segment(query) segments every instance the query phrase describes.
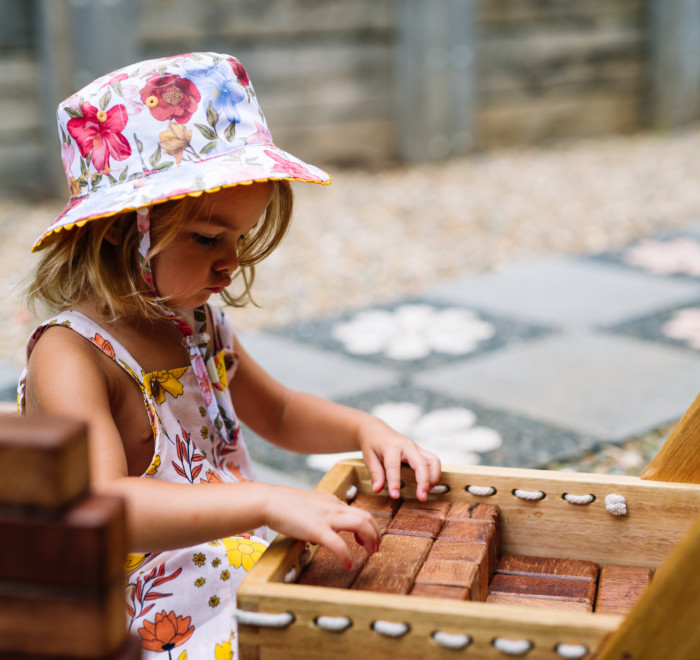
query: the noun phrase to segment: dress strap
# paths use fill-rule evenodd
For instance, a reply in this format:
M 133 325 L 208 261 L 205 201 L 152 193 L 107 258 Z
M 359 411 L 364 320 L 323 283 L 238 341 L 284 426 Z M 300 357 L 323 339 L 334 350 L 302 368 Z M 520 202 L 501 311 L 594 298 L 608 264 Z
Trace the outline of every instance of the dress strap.
M 135 380 L 142 392 L 147 409 L 151 407 L 152 403 L 144 385 L 144 371 L 128 350 L 109 333 L 96 323 L 82 313 L 75 311 L 65 311 L 39 325 L 29 338 L 26 347 L 26 364 L 28 364 L 31 354 L 39 339 L 48 328 L 59 325 L 75 331 L 89 341 L 128 373 Z M 25 411 L 26 403 L 26 387 L 27 367 L 25 366 L 20 378 L 18 389 L 18 407 L 21 414 Z

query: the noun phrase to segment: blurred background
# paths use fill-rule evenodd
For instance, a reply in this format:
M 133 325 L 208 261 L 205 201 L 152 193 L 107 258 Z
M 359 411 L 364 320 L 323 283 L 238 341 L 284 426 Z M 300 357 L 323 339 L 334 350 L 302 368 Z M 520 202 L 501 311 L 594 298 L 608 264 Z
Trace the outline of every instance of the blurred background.
M 34 262 L 27 248 L 68 200 L 54 118 L 57 103 L 96 77 L 137 60 L 199 50 L 234 54 L 246 66 L 277 144 L 304 159 L 329 169 L 335 180 L 331 187 L 297 186 L 296 221 L 285 245 L 260 268 L 254 293 L 260 306 L 236 313 L 236 327 L 249 331 L 271 328 L 418 295 L 428 285 L 507 267 L 517 262 L 557 254 L 580 255 L 620 249 L 636 239 L 682 228 L 700 217 L 700 2 L 693 0 L 271 0 L 0 0 L 0 269 L 0 294 L 5 311 L 0 317 L 0 400 L 12 400 L 15 379 L 24 362 L 23 345 L 35 322 L 21 300 L 21 279 Z
M 504 147 L 549 143 L 557 140 L 674 129 L 700 120 L 700 7 L 695 0 L 442 0 L 438 3 L 415 0 L 203 0 L 3 0 L 0 4 L 0 84 L 4 121 L 0 131 L 0 174 L 5 191 L 64 195 L 65 186 L 56 147 L 55 108 L 58 102 L 96 77 L 137 60 L 203 49 L 235 54 L 248 68 L 277 141 L 315 163 L 376 168 L 397 163 L 435 161 Z

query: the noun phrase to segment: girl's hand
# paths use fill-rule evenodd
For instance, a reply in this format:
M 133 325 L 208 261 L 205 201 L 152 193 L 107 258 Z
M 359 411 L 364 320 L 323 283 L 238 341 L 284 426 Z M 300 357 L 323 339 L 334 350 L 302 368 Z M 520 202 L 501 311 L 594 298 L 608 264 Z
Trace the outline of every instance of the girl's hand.
M 352 568 L 351 554 L 347 545 L 337 532 L 346 531 L 354 533 L 356 539 L 371 555 L 379 549 L 380 535 L 377 523 L 367 511 L 350 506 L 331 494 L 299 489 L 265 485 L 270 494 L 265 507 L 265 519 L 268 526 L 274 530 L 296 539 L 324 546 L 336 556 L 348 571 Z
M 399 498 L 401 479 L 400 474 L 401 464 L 406 463 L 414 470 L 417 484 L 416 496 L 419 501 L 426 501 L 430 489 L 439 483 L 441 472 L 440 460 L 435 454 L 421 448 L 408 438 L 398 433 L 379 420 L 374 419 L 375 424 L 364 431 L 360 441 L 360 447 L 371 477 L 374 492 L 378 493 L 385 485 L 390 496 L 395 499 Z

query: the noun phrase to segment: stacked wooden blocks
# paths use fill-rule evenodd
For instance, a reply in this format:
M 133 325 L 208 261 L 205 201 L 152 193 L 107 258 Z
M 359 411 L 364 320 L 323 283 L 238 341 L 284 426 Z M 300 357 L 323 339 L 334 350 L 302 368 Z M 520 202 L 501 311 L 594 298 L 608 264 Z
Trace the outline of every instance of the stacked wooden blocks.
M 357 589 L 376 592 L 481 601 L 512 605 L 614 614 L 627 614 L 650 581 L 653 573 L 648 568 L 625 566 L 599 566 L 594 561 L 500 554 L 500 510 L 497 506 L 468 502 L 431 501 L 422 503 L 415 500 L 397 501 L 387 497 L 359 494 L 352 504 L 370 512 L 379 525 L 382 536 L 379 552 L 371 556 L 347 533 L 340 533 L 351 549 L 353 567 L 347 572 L 327 549 L 321 547 L 301 575 L 298 583 L 307 585 Z
M 0 418 L 0 464 L 5 467 L 0 486 L 0 658 L 17 660 L 82 659 L 135 660 L 140 657 L 139 645 L 126 636 L 124 589 L 124 566 L 126 551 L 124 504 L 119 498 L 88 494 L 89 483 L 86 434 L 83 424 L 46 416 L 29 420 L 3 414 Z

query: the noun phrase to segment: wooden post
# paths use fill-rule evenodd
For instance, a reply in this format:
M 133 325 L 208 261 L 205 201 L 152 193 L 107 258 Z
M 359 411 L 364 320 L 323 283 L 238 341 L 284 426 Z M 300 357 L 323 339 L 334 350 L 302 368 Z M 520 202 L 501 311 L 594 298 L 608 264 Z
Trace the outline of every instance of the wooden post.
M 700 119 L 700 4 L 695 0 L 650 0 L 651 69 L 651 123 L 662 128 L 672 128 L 691 123 Z
M 138 660 L 141 651 L 128 636 L 125 620 L 124 586 L 125 582 L 124 565 L 127 550 L 125 505 L 120 497 L 90 494 L 88 487 L 87 432 L 84 424 L 51 416 L 19 417 L 15 415 L 0 415 L 0 462 L 4 470 L 0 493 L 0 658 L 22 658 L 37 660 L 61 657 L 88 660 Z
M 399 156 L 413 162 L 436 160 L 469 152 L 474 144 L 474 127 L 476 108 L 476 86 L 475 57 L 477 44 L 475 0 L 443 0 L 435 4 L 417 0 L 402 0 L 399 4 L 399 40 L 397 70 L 398 105 L 397 116 Z
M 700 483 L 700 394 L 688 409 L 641 476 L 642 479 L 687 483 Z

